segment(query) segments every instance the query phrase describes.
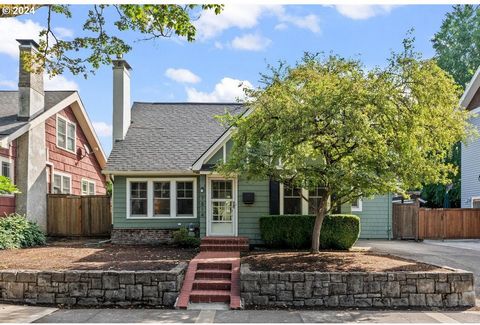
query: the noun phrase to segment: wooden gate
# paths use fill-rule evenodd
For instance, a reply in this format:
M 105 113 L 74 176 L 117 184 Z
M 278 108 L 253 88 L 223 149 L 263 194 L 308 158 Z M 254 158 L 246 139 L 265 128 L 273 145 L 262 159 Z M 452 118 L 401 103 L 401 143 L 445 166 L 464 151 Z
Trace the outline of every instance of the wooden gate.
M 110 234 L 111 226 L 111 209 L 110 196 L 83 196 L 52 194 L 47 195 L 47 232 L 49 236 L 106 236 Z
M 432 209 L 420 208 L 415 204 L 393 204 L 393 239 L 414 239 L 418 240 L 427 239 L 480 239 L 480 209 L 473 209 L 469 208 L 461 209 Z
M 393 204 L 392 214 L 393 232 L 393 239 L 418 239 L 418 205 L 414 204 Z

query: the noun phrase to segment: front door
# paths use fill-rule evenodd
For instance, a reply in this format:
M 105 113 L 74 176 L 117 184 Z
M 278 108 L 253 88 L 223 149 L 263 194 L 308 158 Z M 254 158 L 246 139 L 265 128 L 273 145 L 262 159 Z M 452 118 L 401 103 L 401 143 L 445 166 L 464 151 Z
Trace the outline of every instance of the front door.
M 208 209 L 207 213 L 208 231 L 207 235 L 216 236 L 236 236 L 236 183 L 234 179 L 214 178 L 210 178 L 208 186 Z

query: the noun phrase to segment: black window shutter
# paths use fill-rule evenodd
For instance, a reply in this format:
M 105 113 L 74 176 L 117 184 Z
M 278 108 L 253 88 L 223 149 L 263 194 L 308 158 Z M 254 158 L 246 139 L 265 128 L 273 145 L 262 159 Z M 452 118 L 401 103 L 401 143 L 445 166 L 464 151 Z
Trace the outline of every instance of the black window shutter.
M 279 215 L 280 213 L 280 206 L 279 202 L 280 198 L 280 189 L 279 182 L 272 180 L 270 180 L 269 185 L 269 199 L 270 197 L 269 207 L 270 215 Z

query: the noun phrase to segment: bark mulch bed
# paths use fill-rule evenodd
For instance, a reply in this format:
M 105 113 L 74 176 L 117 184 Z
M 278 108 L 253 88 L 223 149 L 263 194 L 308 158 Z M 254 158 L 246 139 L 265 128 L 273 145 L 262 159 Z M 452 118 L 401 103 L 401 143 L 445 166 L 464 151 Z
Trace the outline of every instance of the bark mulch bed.
M 439 272 L 451 272 L 450 270 L 427 264 L 405 259 L 391 255 L 360 251 L 325 251 L 318 254 L 311 254 L 306 251 L 279 251 L 270 250 L 262 252 L 252 252 L 245 254 L 240 262 L 249 264 L 252 271 L 301 271 L 310 272 L 314 271 L 321 272 L 395 272 L 399 271 L 420 272 L 430 271 Z
M 173 246 L 121 245 L 115 245 L 108 243 L 100 243 L 100 239 L 90 240 L 57 240 L 48 242 L 45 246 L 22 249 L 0 250 L 0 269 L 48 270 L 170 270 L 181 262 L 188 262 L 197 254 L 197 250 L 180 248 Z

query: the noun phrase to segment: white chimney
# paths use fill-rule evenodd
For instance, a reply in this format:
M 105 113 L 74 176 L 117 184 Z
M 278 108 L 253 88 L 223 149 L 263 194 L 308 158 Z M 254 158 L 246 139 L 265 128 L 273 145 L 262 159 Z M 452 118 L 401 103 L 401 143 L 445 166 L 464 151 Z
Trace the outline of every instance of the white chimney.
M 27 54 L 30 58 L 38 52 L 38 45 L 34 40 L 28 39 L 18 39 L 20 53 L 19 60 L 19 81 L 18 85 L 19 89 L 19 103 L 18 120 L 28 120 L 44 110 L 44 88 L 43 73 L 38 73 L 26 71 L 24 61 L 28 58 L 22 59 Z
M 121 59 L 117 60 L 113 60 L 113 134 L 113 142 L 124 140 L 126 134 L 130 125 L 131 121 L 130 91 L 130 74 L 131 66 L 124 60 Z

